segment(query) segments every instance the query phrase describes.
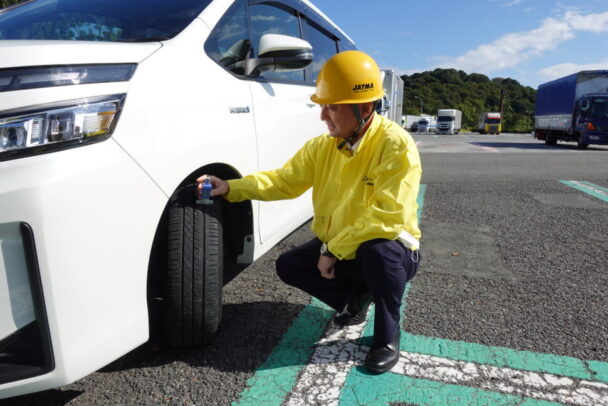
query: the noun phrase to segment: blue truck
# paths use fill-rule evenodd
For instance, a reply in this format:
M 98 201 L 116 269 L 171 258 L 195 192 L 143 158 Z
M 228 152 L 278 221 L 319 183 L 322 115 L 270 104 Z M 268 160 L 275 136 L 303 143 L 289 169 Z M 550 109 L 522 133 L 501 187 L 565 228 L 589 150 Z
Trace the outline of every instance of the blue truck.
M 591 71 L 583 71 L 539 85 L 536 97 L 534 135 L 536 139 L 544 140 L 546 145 L 555 145 L 558 141 L 569 141 L 576 142 L 579 148 L 584 149 L 590 144 L 608 144 L 608 70 L 593 70 Z

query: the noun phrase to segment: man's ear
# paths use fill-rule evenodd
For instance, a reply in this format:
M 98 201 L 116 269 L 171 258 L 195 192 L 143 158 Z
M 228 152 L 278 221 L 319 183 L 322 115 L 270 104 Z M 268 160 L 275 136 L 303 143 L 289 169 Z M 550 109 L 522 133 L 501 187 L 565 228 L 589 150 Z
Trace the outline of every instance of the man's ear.
M 366 103 L 360 104 L 360 110 L 363 118 L 367 117 L 373 112 L 374 108 L 374 103 L 372 102 L 368 102 L 370 103 Z

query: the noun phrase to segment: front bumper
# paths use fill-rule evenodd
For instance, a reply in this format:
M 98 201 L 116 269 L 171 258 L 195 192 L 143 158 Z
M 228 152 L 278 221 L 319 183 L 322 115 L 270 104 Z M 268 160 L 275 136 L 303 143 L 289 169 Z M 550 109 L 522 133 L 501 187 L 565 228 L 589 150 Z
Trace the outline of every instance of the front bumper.
M 604 132 L 585 132 L 582 136 L 583 141 L 589 144 L 606 145 L 608 145 L 608 133 Z
M 46 374 L 54 369 L 54 360 L 42 288 L 34 238 L 31 227 L 26 223 L 0 224 L 0 249 L 2 273 L 8 277 L 0 283 L 2 290 L 0 299 L 3 303 L 0 309 L 0 368 L 0 384 Z
M 106 365 L 147 340 L 148 336 L 148 318 L 146 296 L 147 270 L 153 238 L 167 198 L 145 173 L 112 138 L 98 144 L 27 158 L 0 162 L 0 230 L 22 245 L 23 257 L 19 263 L 19 249 L 3 250 L 4 266 L 0 267 L 0 281 L 18 274 L 23 281 L 23 272 L 14 269 L 26 269 L 31 301 L 11 302 L 11 311 L 0 312 L 0 343 L 8 337 L 29 337 L 28 329 L 35 328 L 39 340 L 35 344 L 40 350 L 35 367 L 17 374 L 9 362 L 18 362 L 15 357 L 0 359 L 0 399 L 60 386 L 74 381 Z M 5 284 L 10 295 L 17 291 L 25 291 L 23 282 L 15 282 Z M 2 377 L 3 371 L 14 370 Z

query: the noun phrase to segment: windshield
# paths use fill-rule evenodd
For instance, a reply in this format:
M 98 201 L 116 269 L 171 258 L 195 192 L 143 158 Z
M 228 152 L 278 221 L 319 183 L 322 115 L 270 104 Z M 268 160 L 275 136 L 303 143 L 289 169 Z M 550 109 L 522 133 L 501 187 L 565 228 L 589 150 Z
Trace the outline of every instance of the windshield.
M 439 116 L 437 120 L 439 122 L 446 122 L 453 121 L 454 119 L 454 117 L 450 116 Z
M 428 121 L 426 120 L 420 120 L 419 123 L 421 125 L 427 125 L 428 123 Z
M 139 42 L 166 40 L 175 36 L 194 20 L 212 0 L 41 0 L 33 0 L 12 8 L 0 11 L 0 39 L 9 40 L 33 40 L 37 39 L 54 40 Z
M 490 118 L 486 119 L 486 121 L 488 124 L 500 124 L 500 119 L 494 118 Z
M 590 115 L 596 117 L 604 117 L 604 118 L 608 116 L 608 98 L 596 98 L 592 100 L 591 106 Z

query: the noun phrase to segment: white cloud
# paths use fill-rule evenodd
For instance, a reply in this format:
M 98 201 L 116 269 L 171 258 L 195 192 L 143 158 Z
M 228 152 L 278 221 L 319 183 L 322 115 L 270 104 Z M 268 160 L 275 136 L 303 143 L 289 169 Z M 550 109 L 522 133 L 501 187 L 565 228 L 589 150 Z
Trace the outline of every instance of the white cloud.
M 510 7 L 514 6 L 522 2 L 524 0 L 509 0 L 505 5 L 505 6 Z
M 608 58 L 596 63 L 586 64 L 565 63 L 552 66 L 543 69 L 538 73 L 548 81 L 572 74 L 584 70 L 608 70 Z
M 594 33 L 602 33 L 608 31 L 608 12 L 601 13 L 589 14 L 584 16 L 575 11 L 570 10 L 565 13 L 564 18 L 572 28 L 573 30 L 582 31 L 586 31 Z
M 555 18 L 551 17 L 544 19 L 539 27 L 529 31 L 509 33 L 488 44 L 484 44 L 456 58 L 442 62 L 438 67 L 461 69 L 468 72 L 491 73 L 506 68 L 514 67 L 527 60 L 539 56 L 548 51 L 555 49 L 562 43 L 576 37 L 576 33 L 584 31 L 595 33 L 602 33 L 608 31 L 608 12 L 583 15 L 574 10 L 568 10 L 561 17 Z

